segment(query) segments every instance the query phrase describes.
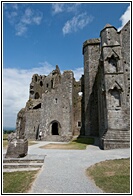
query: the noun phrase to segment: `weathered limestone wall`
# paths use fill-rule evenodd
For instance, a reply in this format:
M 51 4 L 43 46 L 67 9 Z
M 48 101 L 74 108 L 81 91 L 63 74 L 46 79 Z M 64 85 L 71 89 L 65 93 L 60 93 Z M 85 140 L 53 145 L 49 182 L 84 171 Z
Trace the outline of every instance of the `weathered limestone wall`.
M 74 134 L 79 134 L 80 127 L 77 130 L 77 125 L 80 120 L 81 123 L 81 101 L 78 97 L 78 93 L 81 88 L 80 82 L 75 82 L 74 76 L 72 71 L 65 71 L 62 75 L 57 65 L 56 69 L 51 72 L 48 76 L 39 76 L 36 74 L 33 75 L 31 84 L 30 85 L 30 97 L 26 104 L 25 111 L 26 120 L 25 129 L 25 133 L 27 138 L 34 139 L 38 139 L 39 131 L 42 131 L 42 140 L 61 141 L 67 141 L 71 139 Z M 78 83 L 78 87 L 73 85 Z M 74 104 L 74 99 L 75 101 L 75 107 Z M 75 116 L 75 112 L 77 112 L 76 114 Z M 76 127 L 75 126 L 76 123 Z
M 82 94 L 81 103 L 81 123 L 80 136 L 85 136 L 85 119 L 84 121 L 85 117 L 85 111 L 84 113 L 85 109 L 85 100 L 84 102 L 85 99 L 84 92 L 85 94 L 84 89 L 84 75 L 82 75 L 81 80 L 81 90 Z
M 36 99 L 41 98 L 42 97 L 43 89 L 44 86 L 43 86 L 45 79 L 46 76 L 39 76 L 38 74 L 34 74 L 32 78 L 32 80 L 30 84 L 29 97 L 29 98 Z
M 97 74 L 96 78 L 97 76 L 97 91 L 98 107 L 98 134 L 100 138 L 102 137 L 105 132 L 105 131 L 107 128 L 107 118 L 106 114 L 107 116 L 106 101 L 105 85 L 104 76 L 104 71 L 103 62 L 101 61 L 100 60 Z
M 80 133 L 81 125 L 82 127 L 81 120 L 81 101 L 82 97 L 81 84 L 81 80 L 79 81 L 75 81 L 74 79 L 73 90 L 74 88 L 73 93 L 73 107 L 74 119 L 73 130 L 73 134 L 75 135 L 79 135 Z
M 61 75 L 58 65 L 56 65 L 56 69 L 51 72 L 48 76 L 42 75 L 39 76 L 38 74 L 34 74 L 32 78 L 32 80 L 30 84 L 29 98 L 36 99 L 42 98 L 42 94 L 48 91 L 52 91 L 50 90 L 53 89 L 58 88 L 58 85 L 60 82 Z
M 82 118 L 82 123 L 85 127 L 85 131 L 81 130 L 83 135 L 90 135 L 99 136 L 101 142 L 100 147 L 104 149 L 116 148 L 129 147 L 130 143 L 130 131 L 129 133 L 130 125 L 130 61 L 130 23 L 128 22 L 122 30 L 118 33 L 116 28 L 108 24 L 103 29 L 100 34 L 100 39 L 94 39 L 88 40 L 83 44 L 84 66 L 84 90 L 82 102 L 82 107 L 84 107 Z
M 97 102 L 97 98 L 96 86 L 94 85 L 96 76 L 98 69 L 100 54 L 100 40 L 98 39 L 90 39 L 92 40 L 87 40 L 83 45 L 84 64 L 84 109 L 85 107 L 84 111 L 85 123 L 84 122 L 85 130 L 85 135 L 94 135 L 97 133 L 98 127 L 98 119 Z
M 26 123 L 25 132 L 26 136 L 28 139 L 32 139 L 34 140 L 38 139 L 39 129 L 41 121 L 41 117 L 42 109 L 32 109 L 34 110 L 30 110 L 26 112 Z
M 106 115 L 107 117 L 105 122 L 104 122 L 105 128 L 105 132 L 102 137 L 101 147 L 105 149 L 121 147 L 125 147 L 129 146 L 129 141 L 128 124 L 127 126 L 128 121 L 127 110 L 125 106 L 126 102 L 125 91 L 125 87 L 126 83 L 124 79 L 124 75 L 125 71 L 123 65 L 122 47 L 123 47 L 121 44 L 122 38 L 115 28 L 111 26 L 107 26 L 101 31 L 102 53 L 102 57 L 104 69 L 105 94 L 106 102 L 106 111 L 107 111 Z M 129 50 L 125 51 L 125 49 L 124 48 L 125 54 L 129 57 Z M 130 45 L 126 46 L 129 48 Z M 106 121 L 107 124 L 105 124 Z
M 45 93 L 43 96 L 43 101 L 42 106 L 43 110 L 41 118 L 41 125 L 40 129 L 42 130 L 44 137 L 48 135 L 52 135 L 52 131 L 50 126 L 51 126 L 54 121 L 58 122 L 60 126 L 59 133 L 60 137 L 62 135 L 68 135 L 69 133 L 72 134 L 72 127 L 69 125 L 71 125 L 70 110 L 71 110 L 70 106 L 70 102 L 67 96 L 60 91 L 56 92 L 57 93 L 53 92 L 49 93 L 46 95 Z M 62 95 L 62 96 L 60 95 L 61 93 Z
M 124 75 L 125 93 L 125 101 L 124 106 L 126 114 L 126 118 L 127 128 L 129 131 L 130 127 L 130 39 L 131 41 L 130 36 L 130 20 L 123 28 L 120 33 L 121 39 L 121 44 L 122 48 L 121 52 L 123 61 L 122 60 L 123 65 Z

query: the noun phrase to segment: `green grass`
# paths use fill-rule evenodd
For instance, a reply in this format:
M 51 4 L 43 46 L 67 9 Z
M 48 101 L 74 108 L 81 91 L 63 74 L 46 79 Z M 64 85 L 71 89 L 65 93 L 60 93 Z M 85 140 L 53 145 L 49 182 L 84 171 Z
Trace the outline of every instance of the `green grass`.
M 98 163 L 91 167 L 87 169 L 87 175 L 91 177 L 95 182 L 97 186 L 101 188 L 104 192 L 109 193 L 130 193 L 130 159 L 117 159 L 115 160 L 111 160 Z
M 29 188 L 30 190 L 31 185 L 35 178 L 37 173 L 38 173 L 37 169 L 36 171 L 28 171 L 10 172 L 9 173 L 5 172 L 3 174 L 3 193 L 24 193 L 28 192 Z
M 4 134 L 3 135 L 3 146 L 5 149 L 8 145 L 8 134 L 6 133 Z
M 7 134 L 3 134 L 3 140 L 8 140 L 8 134 L 6 133 Z
M 3 140 L 3 146 L 5 149 L 8 145 L 8 141 L 7 140 Z
M 75 139 L 71 141 L 67 144 L 65 144 L 51 143 L 40 147 L 40 148 L 49 149 L 57 149 L 72 150 L 85 150 L 87 146 L 87 145 L 94 144 L 94 138 L 79 138 Z
M 81 149 L 86 149 L 87 145 L 94 144 L 94 138 L 79 138 L 81 137 L 78 138 L 73 140 L 67 145 L 71 145 L 76 147 L 77 148 L 83 150 Z
M 10 134 L 6 133 L 3 133 L 3 147 L 6 148 L 7 148 L 8 144 L 8 135 Z

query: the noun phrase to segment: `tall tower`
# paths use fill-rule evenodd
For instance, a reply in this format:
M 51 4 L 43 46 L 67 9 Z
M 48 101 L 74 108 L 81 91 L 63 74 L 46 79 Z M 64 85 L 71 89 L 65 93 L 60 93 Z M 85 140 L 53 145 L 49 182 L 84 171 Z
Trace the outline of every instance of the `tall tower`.
M 97 135 L 98 133 L 98 115 L 97 98 L 97 94 L 96 96 L 97 91 L 94 85 L 95 80 L 98 69 L 100 54 L 100 39 L 92 39 L 85 41 L 83 45 L 84 64 L 84 95 L 83 93 L 84 101 L 84 135 Z
M 103 73 L 105 99 L 105 116 L 106 122 L 104 122 L 104 126 L 105 130 L 101 138 L 101 147 L 105 149 L 119 147 L 123 144 L 123 147 L 127 145 L 128 147 L 129 143 L 129 127 L 127 123 L 127 112 L 126 101 L 125 88 L 124 73 L 123 58 L 122 53 L 121 40 L 120 33 L 118 33 L 116 28 L 108 24 L 105 27 L 101 32 L 100 34 L 101 38 L 101 55 L 103 66 Z

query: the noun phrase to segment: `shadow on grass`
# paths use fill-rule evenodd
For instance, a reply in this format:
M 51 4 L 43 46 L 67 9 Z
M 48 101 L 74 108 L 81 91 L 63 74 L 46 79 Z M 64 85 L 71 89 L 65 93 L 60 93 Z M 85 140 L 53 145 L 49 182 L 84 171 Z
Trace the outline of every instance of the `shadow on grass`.
M 95 139 L 94 138 L 86 137 L 77 137 L 77 138 L 73 140 L 73 142 L 78 143 L 89 145 L 92 144 L 90 145 L 94 145 Z

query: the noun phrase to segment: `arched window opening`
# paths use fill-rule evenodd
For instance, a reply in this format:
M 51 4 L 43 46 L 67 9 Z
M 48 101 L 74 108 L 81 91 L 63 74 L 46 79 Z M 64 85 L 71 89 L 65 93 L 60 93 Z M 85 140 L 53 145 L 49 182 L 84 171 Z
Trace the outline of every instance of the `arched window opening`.
M 34 87 L 31 83 L 30 88 L 30 89 L 34 89 L 32 88 Z
M 40 97 L 38 92 L 36 92 L 35 95 L 35 99 L 39 99 Z
M 81 123 L 82 122 L 78 121 L 78 127 L 81 127 Z
M 35 76 L 35 82 L 37 82 L 37 76 Z
M 57 103 L 57 98 L 55 98 L 55 103 Z
M 108 63 L 109 61 L 110 67 L 110 71 L 113 72 L 118 72 L 117 61 L 117 60 L 114 56 L 113 54 L 110 59 L 109 57 Z
M 34 93 L 34 91 L 32 90 L 30 90 L 30 94 L 33 95 Z
M 51 81 L 51 88 L 53 88 L 53 78 Z
M 40 82 L 40 86 L 42 87 L 43 86 L 43 82 L 41 80 Z

